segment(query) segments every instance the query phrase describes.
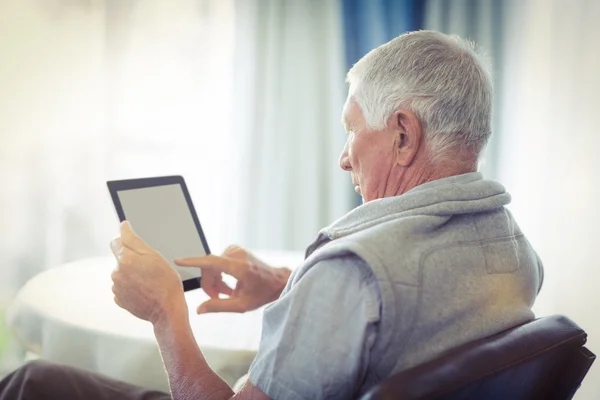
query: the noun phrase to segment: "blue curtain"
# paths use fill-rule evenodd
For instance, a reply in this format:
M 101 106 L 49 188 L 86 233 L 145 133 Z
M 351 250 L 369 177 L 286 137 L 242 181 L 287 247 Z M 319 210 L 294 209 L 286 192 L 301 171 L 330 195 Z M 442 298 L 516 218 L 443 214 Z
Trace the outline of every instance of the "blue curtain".
M 349 68 L 370 50 L 385 43 L 404 32 L 421 29 L 423 20 L 424 1 L 420 0 L 342 0 L 343 24 L 347 67 Z
M 367 53 L 371 50 L 405 32 L 421 29 L 423 21 L 424 0 L 342 0 L 343 23 L 346 59 L 346 65 L 348 69 Z M 360 205 L 362 201 L 359 195 L 356 199 L 356 204 Z

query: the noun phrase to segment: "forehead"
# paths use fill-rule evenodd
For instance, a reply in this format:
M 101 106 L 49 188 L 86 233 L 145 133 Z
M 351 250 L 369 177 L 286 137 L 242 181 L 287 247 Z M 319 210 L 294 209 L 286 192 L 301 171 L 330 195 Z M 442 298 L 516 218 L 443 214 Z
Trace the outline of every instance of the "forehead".
M 345 126 L 347 130 L 354 127 L 361 125 L 363 118 L 362 111 L 355 99 L 350 96 L 348 97 L 342 111 L 341 122 Z

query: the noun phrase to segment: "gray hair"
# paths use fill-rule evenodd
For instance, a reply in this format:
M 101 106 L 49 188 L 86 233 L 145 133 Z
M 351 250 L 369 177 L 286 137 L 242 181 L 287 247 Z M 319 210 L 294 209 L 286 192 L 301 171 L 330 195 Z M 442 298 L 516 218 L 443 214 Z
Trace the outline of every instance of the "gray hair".
M 418 31 L 404 34 L 371 51 L 355 64 L 348 73 L 347 80 L 350 85 L 350 94 L 361 108 L 368 127 L 375 130 L 384 129 L 388 119 L 393 112 L 401 108 L 413 111 L 423 125 L 432 158 L 439 159 L 451 148 L 473 147 L 477 155 L 481 154 L 491 134 L 492 84 L 492 73 L 489 61 L 473 43 L 456 36 L 449 36 L 435 31 Z

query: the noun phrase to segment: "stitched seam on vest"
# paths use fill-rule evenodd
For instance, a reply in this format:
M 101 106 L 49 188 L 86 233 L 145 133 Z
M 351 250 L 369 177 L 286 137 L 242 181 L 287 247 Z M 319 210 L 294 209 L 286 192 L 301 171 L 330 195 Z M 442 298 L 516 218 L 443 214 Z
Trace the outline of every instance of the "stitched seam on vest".
M 397 359 L 401 358 L 408 343 L 411 339 L 420 316 L 421 310 L 423 287 L 423 283 L 422 262 L 419 266 L 418 279 L 419 283 L 417 296 L 416 309 L 412 316 L 410 323 L 407 328 L 405 337 L 401 339 L 399 349 L 397 355 Z
M 476 245 L 481 246 L 488 244 L 498 243 L 516 240 L 519 239 L 524 238 L 524 233 L 520 233 L 517 235 L 512 235 L 494 238 L 491 238 L 486 240 L 464 241 L 457 242 L 453 243 L 449 243 L 432 247 L 423 253 L 420 259 L 419 266 L 419 273 L 420 273 L 427 258 L 437 251 L 454 247 L 465 247 L 472 246 Z M 420 281 L 420 285 L 422 285 L 423 281 Z
M 385 264 L 381 258 L 376 254 L 366 249 L 365 247 L 358 243 L 354 243 L 352 246 L 365 255 L 368 255 L 371 260 L 378 262 L 378 268 L 385 274 L 388 279 L 377 279 L 374 281 L 378 282 L 379 289 L 382 305 L 383 306 L 385 301 L 385 297 L 379 282 L 387 282 L 392 284 L 388 270 L 385 266 Z M 378 372 L 378 368 L 385 362 L 388 362 L 389 356 L 387 357 L 383 357 L 372 364 L 372 373 L 378 381 L 382 379 Z M 351 251 L 366 262 L 366 263 L 372 271 L 374 276 L 378 276 L 373 272 L 373 266 L 370 261 L 366 259 L 355 251 Z M 390 354 L 389 349 L 393 343 L 393 339 L 389 339 L 387 344 L 382 349 L 386 349 L 384 354 L 388 355 Z M 397 315 L 398 313 L 394 298 L 393 304 L 392 321 L 396 321 Z M 379 324 L 380 328 L 383 321 L 383 313 L 381 313 Z M 391 368 L 386 369 L 394 369 L 394 363 L 392 362 Z
M 512 240 L 516 237 L 512 235 L 512 236 L 496 238 L 489 240 L 466 241 L 440 245 L 432 247 L 423 253 L 420 259 L 419 264 L 418 281 L 419 279 L 419 289 L 417 297 L 417 302 L 415 314 L 407 330 L 406 338 L 403 341 L 397 356 L 401 357 L 409 340 L 413 335 L 421 314 L 422 298 L 424 283 L 424 267 L 426 259 L 435 252 L 439 250 L 448 248 L 478 245 L 502 241 Z M 516 236 L 525 236 L 522 233 Z
M 480 242 L 481 240 L 481 235 L 477 226 L 477 224 L 475 221 L 475 217 L 472 213 L 470 220 L 470 222 L 476 233 L 477 241 Z M 488 258 L 486 255 L 484 250 L 480 247 L 484 261 L 486 271 L 489 271 L 488 264 Z

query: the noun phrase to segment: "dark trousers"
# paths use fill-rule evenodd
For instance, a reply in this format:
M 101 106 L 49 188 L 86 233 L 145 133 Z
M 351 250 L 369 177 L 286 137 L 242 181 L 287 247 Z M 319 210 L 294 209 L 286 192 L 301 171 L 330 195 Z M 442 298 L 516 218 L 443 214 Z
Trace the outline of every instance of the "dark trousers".
M 0 382 L 0 400 L 81 400 L 170 400 L 171 396 L 167 393 L 146 389 L 77 368 L 52 363 L 44 361 L 34 361 L 26 364 L 9 375 Z

